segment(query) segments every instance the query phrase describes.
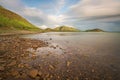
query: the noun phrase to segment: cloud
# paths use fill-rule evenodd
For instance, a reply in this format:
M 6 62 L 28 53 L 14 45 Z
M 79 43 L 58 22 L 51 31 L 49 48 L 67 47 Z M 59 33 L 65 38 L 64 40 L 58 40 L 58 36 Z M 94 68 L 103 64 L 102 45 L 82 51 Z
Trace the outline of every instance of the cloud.
M 60 13 L 62 8 L 65 6 L 67 0 L 52 0 L 50 1 L 49 1 L 45 3 L 39 5 L 39 8 L 45 12 L 50 14 L 54 14 L 55 15 Z
M 41 25 L 45 25 L 49 27 L 54 27 L 56 25 L 62 25 L 62 23 L 64 20 L 65 16 L 60 14 L 59 14 L 61 9 L 65 4 L 65 0 L 55 0 L 54 4 L 53 2 L 52 5 L 50 4 L 47 5 L 49 7 L 43 8 L 46 9 L 46 10 L 36 8 L 35 10 L 35 8 L 31 10 L 30 9 L 28 13 L 30 13 L 32 11 L 34 14 L 31 13 L 32 16 L 25 15 L 28 16 L 28 18 L 31 18 L 32 23 L 34 21 L 39 22 L 42 24 L 36 23 L 36 24 L 40 26 Z M 27 13 L 25 9 L 24 11 L 26 13 Z M 43 6 L 47 6 L 45 5 L 43 5 Z M 53 12 L 52 14 L 50 13 Z M 47 12 L 45 11 L 47 10 Z M 36 19 L 35 17 L 36 15 Z
M 120 0 L 82 0 L 80 1 L 76 4 L 71 6 L 69 9 L 69 11 L 65 13 L 66 17 L 64 21 L 66 21 L 66 23 L 76 26 L 80 27 L 82 29 L 92 28 L 95 27 L 107 29 L 108 29 L 109 31 L 110 27 L 113 27 L 111 28 L 112 30 L 116 26 L 118 27 L 116 28 L 114 29 L 118 29 L 119 24 L 117 25 L 115 25 L 117 24 L 115 23 L 120 21 Z M 120 29 L 120 28 L 119 26 L 119 31 Z
M 7 0 L 0 0 L 0 5 L 4 6 L 6 8 L 16 12 L 21 11 L 22 11 L 22 10 L 25 6 L 23 4 L 20 0 L 11 0 L 13 1 Z
M 65 0 L 58 0 L 60 1 L 56 0 L 54 1 L 56 1 L 54 5 L 55 5 L 57 6 L 52 6 L 52 7 L 49 5 L 50 8 L 53 9 L 56 14 L 50 14 L 48 11 L 48 13 L 44 10 L 40 8 L 34 7 L 32 7 L 28 6 L 30 7 L 23 5 L 24 4 L 20 1 L 22 0 L 11 0 L 13 1 L 5 0 L 1 0 L 0 3 L 0 4 L 6 8 L 7 8 L 21 15 L 31 22 L 32 23 L 37 26 L 41 26 L 45 25 L 47 26 L 54 27 L 54 25 L 58 25 L 62 23 L 64 16 L 59 14 L 58 14 L 60 10 L 64 5 L 65 4 Z
M 31 7 L 26 7 L 24 8 L 22 13 L 27 16 L 36 17 L 40 16 L 38 15 L 43 15 L 43 12 L 39 9 Z
M 40 26 L 37 27 L 44 29 L 48 28 L 48 26 L 44 25 Z
M 65 0 L 58 0 L 60 1 L 57 0 L 57 5 L 55 7 L 58 13 L 59 13 L 60 10 L 63 6 L 64 8 L 65 2 Z
M 86 17 L 90 17 L 101 16 L 112 15 L 116 15 L 120 14 L 120 9 L 119 11 L 120 5 L 120 1 L 116 0 L 83 0 L 81 1 L 76 5 L 72 6 L 71 7 L 71 11 L 72 13 L 78 15 L 76 16 Z
M 58 23 L 58 25 L 62 23 L 63 22 L 64 16 L 62 15 L 57 15 L 47 14 L 41 10 L 37 8 L 33 8 L 28 7 L 24 8 L 24 9 L 21 14 L 24 16 L 29 20 L 35 24 L 41 26 L 39 25 L 44 25 L 52 27 L 54 27 L 54 25 L 57 25 Z
M 100 20 L 98 19 L 102 20 L 103 18 L 103 22 L 105 20 L 111 21 L 109 20 L 115 19 L 115 20 L 119 18 L 120 20 L 120 9 L 119 11 L 120 5 L 120 1 L 118 0 L 83 0 L 81 1 L 77 4 L 70 7 L 70 10 L 66 13 L 67 17 L 66 19 L 69 20 L 67 19 L 78 20 L 85 20 L 83 21 L 88 20 Z
M 66 3 L 69 1 L 67 0 L 51 0 L 49 3 L 49 1 L 42 4 L 42 1 L 38 3 L 41 3 L 40 6 L 29 6 L 26 4 L 21 1 L 23 0 L 0 0 L 0 5 L 1 5 L 6 8 L 11 10 L 19 14 L 35 25 L 39 27 L 41 27 L 40 26 L 44 28 L 47 27 L 52 27 L 52 28 L 56 26 L 57 25 L 64 25 L 75 26 L 81 29 L 93 28 L 93 26 L 105 28 L 103 27 L 108 27 L 118 26 L 114 29 L 118 29 L 118 27 L 120 24 L 118 24 L 120 20 L 120 9 L 119 11 L 120 5 L 120 0 L 78 0 L 80 1 L 73 5 L 67 5 L 70 3 Z M 67 13 L 62 13 L 65 12 Z

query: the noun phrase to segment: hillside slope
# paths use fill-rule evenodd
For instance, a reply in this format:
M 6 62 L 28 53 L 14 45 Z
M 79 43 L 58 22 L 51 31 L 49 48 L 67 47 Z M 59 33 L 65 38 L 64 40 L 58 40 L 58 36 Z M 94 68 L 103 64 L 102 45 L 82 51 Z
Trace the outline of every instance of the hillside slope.
M 81 31 L 77 29 L 72 27 L 64 26 L 59 26 L 61 27 L 57 27 L 53 29 L 53 31 L 64 32 L 77 32 Z
M 0 32 L 4 32 L 17 31 L 15 32 L 19 31 L 23 31 L 21 30 L 28 31 L 37 31 L 42 30 L 36 27 L 30 23 L 25 19 L 23 18 L 19 15 L 13 12 L 6 9 L 1 6 L 0 7 Z

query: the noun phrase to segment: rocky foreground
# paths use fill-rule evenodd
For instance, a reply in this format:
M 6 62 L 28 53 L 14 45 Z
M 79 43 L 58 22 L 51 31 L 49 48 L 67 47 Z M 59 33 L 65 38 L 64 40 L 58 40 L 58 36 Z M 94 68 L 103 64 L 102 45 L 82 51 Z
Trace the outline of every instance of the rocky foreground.
M 25 80 L 29 79 L 29 77 L 34 78 L 38 75 L 41 76 L 42 73 L 40 72 L 35 68 L 33 68 L 33 66 L 29 64 L 24 62 L 24 61 L 28 60 L 26 61 L 30 61 L 36 58 L 36 55 L 34 53 L 30 53 L 30 52 L 26 50 L 29 48 L 37 49 L 39 47 L 43 47 L 47 46 L 47 43 L 44 42 L 39 40 L 33 40 L 20 38 L 16 37 L 12 37 L 4 36 L 5 37 L 0 37 L 0 80 L 22 80 L 26 79 Z
M 84 53 L 86 52 L 82 52 L 82 50 L 76 53 L 73 51 L 71 51 L 72 49 L 65 50 L 58 45 L 54 46 L 49 46 L 50 43 L 41 41 L 39 40 L 26 39 L 17 37 L 9 36 L 1 36 L 0 39 L 0 80 L 119 80 L 120 78 L 120 77 L 119 61 L 115 57 L 115 60 L 113 56 L 112 55 L 110 60 L 110 56 L 103 56 L 103 57 L 91 54 L 80 54 L 80 52 Z M 39 47 L 40 49 L 48 47 L 46 53 L 38 52 L 36 53 Z M 59 54 L 51 52 L 51 50 L 59 50 L 59 49 L 64 52 L 60 54 Z M 51 49 L 49 51 L 49 47 L 53 49 Z

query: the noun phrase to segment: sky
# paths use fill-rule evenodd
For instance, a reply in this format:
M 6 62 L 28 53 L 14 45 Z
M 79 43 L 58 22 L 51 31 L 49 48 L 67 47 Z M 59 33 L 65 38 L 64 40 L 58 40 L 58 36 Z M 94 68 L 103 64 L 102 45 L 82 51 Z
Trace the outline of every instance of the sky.
M 98 28 L 108 31 L 120 31 L 120 0 L 0 0 L 0 5 L 1 5 L 6 8 L 20 15 L 25 18 L 30 22 L 38 27 L 43 28 L 52 28 L 63 25 L 74 27 L 80 29 L 80 30 L 84 30 Z

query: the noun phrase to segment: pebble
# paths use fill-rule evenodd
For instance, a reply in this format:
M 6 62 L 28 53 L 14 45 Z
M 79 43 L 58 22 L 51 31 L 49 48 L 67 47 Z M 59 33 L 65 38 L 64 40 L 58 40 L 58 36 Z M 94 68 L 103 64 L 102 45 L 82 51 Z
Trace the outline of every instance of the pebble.
M 31 47 L 36 50 L 38 47 L 39 46 L 35 44 Z
M 25 78 L 24 79 L 27 77 L 26 73 L 22 73 L 21 78 Z
M 49 39 L 52 40 L 52 38 Z
M 18 76 L 19 74 L 19 72 L 15 70 L 11 72 L 11 75 L 14 76 Z
M 70 61 L 67 61 L 67 67 L 69 67 L 71 63 Z
M 0 76 L 0 80 L 4 80 L 1 78 Z
M 94 68 L 93 70 L 92 68 L 92 72 L 95 72 Z
M 36 69 L 32 69 L 31 71 L 30 69 L 29 75 L 31 78 L 35 78 L 37 76 L 38 72 L 38 70 Z
M 4 71 L 6 69 L 2 66 L 0 66 L 0 71 Z
M 8 63 L 8 66 L 12 66 L 16 65 L 16 61 L 12 61 L 9 65 Z
M 41 70 L 40 72 L 39 70 L 38 75 L 41 76 L 42 74 Z
M 50 65 L 48 66 L 52 69 L 56 68 L 52 65 Z

